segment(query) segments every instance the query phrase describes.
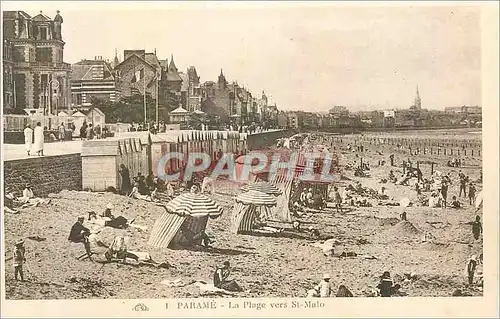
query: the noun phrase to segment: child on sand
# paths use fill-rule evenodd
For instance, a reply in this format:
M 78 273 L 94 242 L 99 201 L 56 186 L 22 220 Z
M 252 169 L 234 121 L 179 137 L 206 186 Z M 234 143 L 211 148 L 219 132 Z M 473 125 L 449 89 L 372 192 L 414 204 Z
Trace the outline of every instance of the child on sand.
M 26 263 L 25 253 L 24 240 L 19 240 L 15 245 L 15 249 L 13 255 L 15 278 L 16 282 L 18 279 L 18 273 L 21 280 L 22 281 L 24 281 L 23 272 L 23 265 L 25 261 Z

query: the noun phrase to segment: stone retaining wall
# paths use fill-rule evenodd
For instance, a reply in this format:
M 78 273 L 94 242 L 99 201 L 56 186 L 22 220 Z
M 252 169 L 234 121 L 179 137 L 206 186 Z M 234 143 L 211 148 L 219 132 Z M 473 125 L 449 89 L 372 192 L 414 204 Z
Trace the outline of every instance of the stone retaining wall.
M 276 131 L 265 132 L 249 135 L 247 137 L 247 144 L 248 150 L 253 150 L 260 149 L 276 145 L 276 140 L 279 138 L 288 137 L 294 134 L 295 132 L 288 130 L 282 130 Z
M 26 183 L 30 183 L 36 196 L 43 197 L 50 193 L 56 193 L 64 189 L 75 190 L 82 190 L 82 161 L 79 153 L 57 156 L 35 157 L 27 159 L 4 161 L 4 186 L 10 188 L 17 196 L 21 196 Z

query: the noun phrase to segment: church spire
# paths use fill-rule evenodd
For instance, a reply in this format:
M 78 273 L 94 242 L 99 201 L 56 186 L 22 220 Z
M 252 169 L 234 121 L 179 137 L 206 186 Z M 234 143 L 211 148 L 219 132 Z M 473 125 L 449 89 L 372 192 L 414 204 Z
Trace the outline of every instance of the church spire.
M 421 109 L 421 97 L 420 99 L 418 84 L 416 87 L 416 94 L 414 102 L 414 105 L 416 109 Z
M 115 56 L 113 62 L 113 67 L 116 67 L 119 63 L 119 61 L 117 53 L 117 48 L 115 48 Z

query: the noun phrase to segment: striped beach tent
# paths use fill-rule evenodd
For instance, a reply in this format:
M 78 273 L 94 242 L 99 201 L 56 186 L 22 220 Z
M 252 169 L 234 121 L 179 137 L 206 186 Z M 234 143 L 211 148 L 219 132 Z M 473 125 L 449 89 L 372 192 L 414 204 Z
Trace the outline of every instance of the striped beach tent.
M 246 185 L 242 187 L 242 190 L 247 191 L 251 191 L 253 190 L 265 193 L 265 194 L 274 195 L 279 195 L 283 192 L 274 185 L 268 182 L 262 181 L 258 182 L 256 182 Z
M 210 216 L 211 218 L 215 218 L 222 214 L 222 208 L 214 200 L 207 196 L 202 194 L 187 192 L 189 193 L 184 193 L 178 196 L 169 202 L 163 207 L 169 212 L 176 213 L 182 215 L 188 215 L 192 217 Z
M 205 229 L 209 218 L 218 218 L 222 213 L 222 209 L 213 199 L 201 194 L 185 193 L 176 197 L 166 205 L 162 206 L 167 211 L 155 221 L 148 243 L 149 246 L 156 248 L 165 248 L 180 245 L 187 245 L 198 244 L 202 241 L 199 236 Z
M 254 190 L 250 190 L 250 191 L 241 194 L 236 197 L 235 199 L 237 203 L 242 203 L 246 205 L 263 206 L 272 206 L 276 205 L 277 202 L 275 198 L 265 193 L 258 191 Z
M 230 231 L 235 234 L 242 233 L 247 233 L 251 232 L 258 218 L 262 216 L 267 217 L 269 214 L 269 207 L 276 205 L 276 199 L 268 194 L 256 191 L 249 191 L 249 192 L 241 194 L 236 197 L 236 204 L 234 205 L 231 223 Z

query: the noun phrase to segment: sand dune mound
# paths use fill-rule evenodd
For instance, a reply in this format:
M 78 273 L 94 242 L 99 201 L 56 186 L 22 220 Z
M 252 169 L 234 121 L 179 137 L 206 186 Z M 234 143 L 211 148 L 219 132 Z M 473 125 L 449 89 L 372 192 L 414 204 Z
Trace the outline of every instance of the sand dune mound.
M 396 236 L 413 236 L 418 235 L 422 232 L 414 226 L 411 222 L 407 221 L 401 221 L 391 228 L 391 232 Z
M 380 218 L 378 222 L 380 226 L 393 226 L 399 223 L 400 220 L 396 218 Z

